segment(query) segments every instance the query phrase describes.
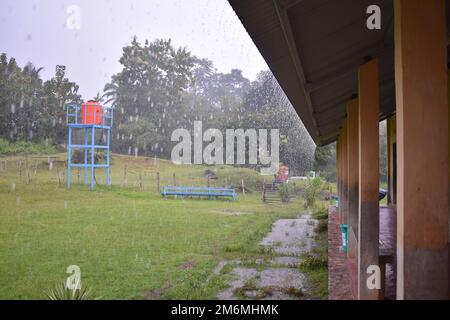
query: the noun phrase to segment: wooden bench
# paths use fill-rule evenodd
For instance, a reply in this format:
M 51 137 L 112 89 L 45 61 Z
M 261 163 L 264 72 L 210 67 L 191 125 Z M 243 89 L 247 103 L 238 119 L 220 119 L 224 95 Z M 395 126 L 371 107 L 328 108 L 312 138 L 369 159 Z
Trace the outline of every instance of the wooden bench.
M 183 187 L 165 186 L 160 194 L 164 197 L 170 196 L 191 197 L 203 197 L 211 199 L 212 198 L 226 197 L 230 197 L 234 202 L 237 198 L 237 194 L 234 188 L 224 188 L 202 187 Z

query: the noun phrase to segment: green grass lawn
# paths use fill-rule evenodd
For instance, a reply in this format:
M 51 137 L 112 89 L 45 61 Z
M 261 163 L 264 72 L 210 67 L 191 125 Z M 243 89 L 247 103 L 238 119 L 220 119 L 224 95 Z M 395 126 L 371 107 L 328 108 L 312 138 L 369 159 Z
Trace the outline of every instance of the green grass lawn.
M 34 159 L 29 159 L 31 181 L 27 184 L 26 171 L 23 167 L 22 178 L 18 176 L 17 158 L 9 157 L 6 171 L 0 171 L 0 285 L 0 299 L 40 299 L 57 283 L 66 279 L 66 268 L 70 265 L 78 265 L 81 269 L 81 278 L 83 285 L 88 285 L 96 295 L 105 299 L 177 298 L 184 299 L 201 299 L 214 298 L 217 292 L 224 284 L 219 277 L 210 277 L 212 271 L 220 260 L 261 253 L 257 243 L 270 230 L 272 222 L 279 217 L 299 216 L 303 203 L 300 199 L 289 204 L 264 205 L 260 200 L 260 195 L 256 192 L 244 196 L 240 194 L 237 202 L 187 199 L 162 199 L 156 191 L 155 174 L 161 172 L 161 185 L 170 184 L 175 172 L 179 184 L 205 184 L 204 169 L 214 170 L 219 178 L 211 184 L 220 185 L 225 179 L 232 184 L 239 184 L 242 178 L 251 186 L 263 178 L 251 170 L 226 167 L 176 166 L 167 161 L 143 158 L 134 158 L 115 155 L 113 159 L 112 178 L 113 187 L 109 190 L 99 185 L 95 192 L 89 192 L 85 186 L 75 184 L 69 193 L 63 181 L 58 183 L 58 172 L 64 172 L 63 162 L 56 163 L 52 171 L 48 171 L 47 158 L 38 159 L 36 176 L 34 173 Z M 126 162 L 128 169 L 128 188 L 123 188 L 123 167 Z M 139 173 L 143 176 L 144 191 L 139 191 L 137 186 Z M 97 181 L 101 184 L 105 177 L 101 172 L 96 172 Z M 76 182 L 78 177 L 75 171 L 71 178 Z M 58 155 L 59 160 L 64 160 L 64 155 Z

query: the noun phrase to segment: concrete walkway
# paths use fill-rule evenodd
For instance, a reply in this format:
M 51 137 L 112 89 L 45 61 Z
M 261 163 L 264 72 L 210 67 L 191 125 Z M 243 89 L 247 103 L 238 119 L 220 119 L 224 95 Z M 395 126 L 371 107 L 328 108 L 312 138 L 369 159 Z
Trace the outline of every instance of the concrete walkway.
M 254 261 L 222 261 L 214 272 L 218 275 L 225 265 L 230 264 L 234 267 L 231 273 L 234 279 L 229 282 L 229 287 L 218 294 L 218 299 L 273 299 L 278 300 L 309 299 L 306 284 L 307 280 L 305 276 L 299 269 L 302 254 L 311 251 L 316 245 L 313 239 L 314 233 L 314 228 L 317 222 L 311 219 L 308 214 L 296 219 L 280 219 L 273 224 L 272 230 L 259 244 L 275 255 L 268 260 L 258 259 Z

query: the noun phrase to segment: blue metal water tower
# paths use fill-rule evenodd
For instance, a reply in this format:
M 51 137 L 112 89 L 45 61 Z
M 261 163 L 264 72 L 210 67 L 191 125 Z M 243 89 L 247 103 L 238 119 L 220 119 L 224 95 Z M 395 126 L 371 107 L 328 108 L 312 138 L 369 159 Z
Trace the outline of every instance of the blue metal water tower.
M 106 168 L 106 184 L 110 187 L 110 134 L 113 123 L 113 112 L 112 108 L 102 106 L 98 103 L 94 101 L 89 101 L 81 105 L 73 103 L 66 104 L 67 113 L 66 122 L 69 130 L 68 135 L 68 169 L 67 186 L 69 191 L 71 186 L 71 168 L 83 168 L 84 178 L 84 184 L 87 185 L 88 181 L 88 169 L 90 169 L 90 187 L 93 192 L 95 185 L 95 168 Z M 95 153 L 99 150 L 106 150 L 106 164 L 95 164 Z M 84 151 L 84 155 L 82 163 L 72 163 L 72 154 L 73 150 L 80 150 Z M 97 131 L 106 133 L 106 144 L 97 144 L 95 139 Z M 83 144 L 73 144 L 72 139 L 75 132 L 82 132 Z M 90 158 L 88 156 L 90 150 Z

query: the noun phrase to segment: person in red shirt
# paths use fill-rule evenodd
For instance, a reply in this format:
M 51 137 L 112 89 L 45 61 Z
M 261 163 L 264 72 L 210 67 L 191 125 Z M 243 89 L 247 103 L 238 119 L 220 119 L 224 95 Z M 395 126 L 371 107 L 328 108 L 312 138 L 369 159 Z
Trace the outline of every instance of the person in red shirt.
M 275 181 L 277 182 L 281 182 L 283 183 L 287 181 L 289 176 L 289 168 L 281 163 L 279 168 L 275 176 Z

